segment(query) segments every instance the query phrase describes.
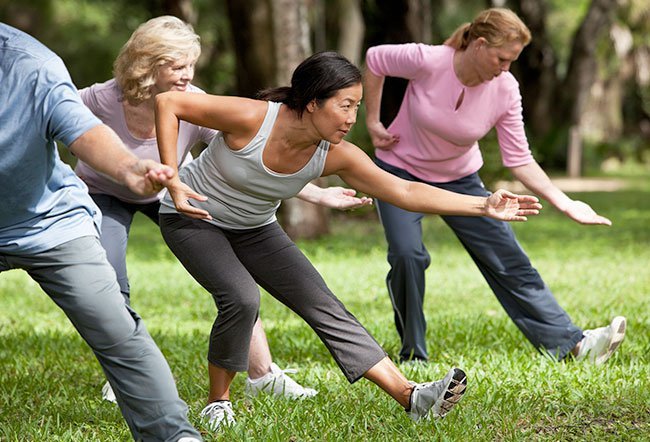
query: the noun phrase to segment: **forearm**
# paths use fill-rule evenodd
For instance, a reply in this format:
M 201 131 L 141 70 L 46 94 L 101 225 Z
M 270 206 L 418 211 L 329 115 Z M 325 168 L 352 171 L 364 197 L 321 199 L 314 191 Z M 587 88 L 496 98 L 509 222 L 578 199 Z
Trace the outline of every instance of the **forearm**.
M 115 132 L 107 126 L 102 124 L 95 127 L 84 133 L 69 146 L 71 152 L 78 158 L 97 171 L 105 175 L 119 183 L 125 185 L 127 181 L 127 176 L 132 170 L 138 161 L 138 158 L 126 148 Z
M 475 216 L 482 216 L 486 215 L 486 197 L 466 195 L 449 191 L 425 184 L 415 182 L 411 182 L 408 187 L 408 193 L 404 194 L 400 199 L 393 204 L 410 211 L 424 213 L 446 215 Z
M 173 110 L 173 105 L 165 94 L 159 94 L 155 100 L 155 114 L 156 136 L 161 163 L 172 168 L 176 171 L 178 170 L 178 156 L 177 149 L 179 125 L 179 120 Z
M 309 182 L 296 196 L 298 198 L 311 203 L 319 204 L 321 198 L 321 194 L 323 189 Z
M 551 180 L 538 163 L 534 162 L 521 166 L 511 168 L 512 175 L 520 181 L 523 185 L 534 193 L 547 201 L 561 211 L 565 211 L 572 200 L 561 190 L 553 184 Z
M 380 121 L 380 114 L 382 93 L 385 77 L 376 75 L 366 69 L 364 76 L 364 87 L 366 111 L 366 119 L 367 123 L 375 123 Z

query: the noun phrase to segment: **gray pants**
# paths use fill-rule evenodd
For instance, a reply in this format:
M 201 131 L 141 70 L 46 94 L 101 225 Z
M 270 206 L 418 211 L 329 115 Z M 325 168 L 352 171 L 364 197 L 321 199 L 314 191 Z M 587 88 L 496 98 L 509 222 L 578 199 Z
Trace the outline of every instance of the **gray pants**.
M 548 351 L 559 359 L 564 358 L 582 338 L 582 330 L 574 325 L 565 311 L 561 308 L 517 241 L 509 224 L 486 217 L 442 216 L 443 219 L 454 232 L 472 258 L 506 312 L 517 326 L 537 349 Z M 425 269 L 430 265 L 430 258 L 422 239 L 421 214 L 406 211 L 384 202 L 377 200 L 377 207 L 388 244 L 388 260 L 391 268 L 386 281 L 393 305 L 397 329 L 402 341 L 400 358 L 428 359 L 425 336 L 426 324 L 423 309 L 425 286 Z M 448 183 L 431 183 L 423 181 L 403 170 L 376 159 L 376 163 L 383 169 L 404 179 L 421 182 L 458 193 L 481 196 L 489 196 L 477 173 Z
M 175 441 L 184 436 L 200 437 L 198 433 L 187 421 L 187 406 L 179 397 L 169 366 L 147 331 L 141 319 L 130 307 L 126 306 L 115 279 L 115 273 L 107 261 L 104 250 L 96 238 L 89 236 L 70 241 L 45 252 L 27 255 L 0 254 L 0 271 L 12 269 L 24 269 L 65 313 L 83 338 L 93 350 L 116 394 L 119 406 L 135 440 L 150 441 Z
M 156 202 L 145 204 L 138 204 L 128 203 L 106 194 L 90 194 L 92 198 L 102 212 L 102 220 L 100 241 L 106 252 L 108 260 L 113 267 L 117 275 L 117 280 L 122 294 L 129 305 L 130 301 L 130 288 L 126 264 L 126 253 L 130 229 L 135 213 L 141 212 L 158 225 L 158 214 L 160 203 Z
M 331 292 L 314 267 L 276 223 L 258 228 L 237 231 L 223 229 L 204 221 L 191 219 L 180 215 L 160 214 L 160 224 L 164 239 L 186 269 L 214 298 L 218 311 L 210 336 L 208 359 L 210 363 L 232 371 L 246 371 L 248 367 L 248 354 L 253 326 L 258 316 L 260 299 L 258 284 L 305 320 L 314 330 L 333 356 L 349 382 L 354 382 L 387 355 L 368 332 Z

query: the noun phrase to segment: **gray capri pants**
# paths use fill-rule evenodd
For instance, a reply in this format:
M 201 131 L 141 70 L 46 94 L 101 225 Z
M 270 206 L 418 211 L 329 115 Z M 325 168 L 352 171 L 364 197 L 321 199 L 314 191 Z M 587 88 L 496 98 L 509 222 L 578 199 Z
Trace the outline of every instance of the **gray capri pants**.
M 0 271 L 19 268 L 24 269 L 65 313 L 82 337 L 92 349 L 114 390 L 122 413 L 136 441 L 175 441 L 184 436 L 190 436 L 200 439 L 198 432 L 187 421 L 187 406 L 179 397 L 172 374 L 164 357 L 148 333 L 140 317 L 124 302 L 115 279 L 115 273 L 107 261 L 105 252 L 96 237 L 86 236 L 65 243 L 47 251 L 28 255 L 0 254 Z
M 188 271 L 214 298 L 218 311 L 210 336 L 208 359 L 210 363 L 231 371 L 247 371 L 248 357 L 252 329 L 258 316 L 260 301 L 259 285 L 306 321 L 317 334 L 330 352 L 349 382 L 354 382 L 386 356 L 382 348 L 359 322 L 331 292 L 318 272 L 277 223 L 247 230 L 227 230 L 206 222 L 175 214 L 160 214 L 160 225 L 163 236 L 169 247 Z

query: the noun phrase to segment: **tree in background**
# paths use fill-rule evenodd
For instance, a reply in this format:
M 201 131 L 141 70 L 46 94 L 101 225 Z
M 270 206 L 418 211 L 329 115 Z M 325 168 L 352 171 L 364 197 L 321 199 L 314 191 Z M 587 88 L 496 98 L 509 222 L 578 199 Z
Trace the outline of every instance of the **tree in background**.
M 253 96 L 259 89 L 288 83 L 287 75 L 297 63 L 314 50 L 336 49 L 362 66 L 367 46 L 385 43 L 421 42 L 439 44 L 461 23 L 472 19 L 478 11 L 493 6 L 504 6 L 515 10 L 531 28 L 533 40 L 513 66 L 513 72 L 520 82 L 528 134 L 537 158 L 549 169 L 566 167 L 570 132 L 575 142 L 585 140 L 584 157 L 598 166 L 605 157 L 643 160 L 650 151 L 650 3 L 646 0 L 482 0 L 115 0 L 22 0 L 18 2 L 0 0 L 0 20 L 24 30 L 48 45 L 64 59 L 76 84 L 82 87 L 111 78 L 112 61 L 132 31 L 142 22 L 154 16 L 165 14 L 176 15 L 193 24 L 202 41 L 203 53 L 197 64 L 196 84 L 211 93 Z M 313 237 L 327 230 L 327 212 L 319 212 L 307 203 L 298 204 L 283 219 L 291 235 Z M 387 82 L 382 107 L 382 121 L 390 122 L 400 104 L 406 82 L 396 79 Z M 486 164 L 481 174 L 487 182 L 500 178 L 503 173 L 494 136 L 490 135 L 483 141 Z M 362 116 L 350 135 L 353 142 L 371 151 Z M 307 231 L 293 230 L 292 224 Z

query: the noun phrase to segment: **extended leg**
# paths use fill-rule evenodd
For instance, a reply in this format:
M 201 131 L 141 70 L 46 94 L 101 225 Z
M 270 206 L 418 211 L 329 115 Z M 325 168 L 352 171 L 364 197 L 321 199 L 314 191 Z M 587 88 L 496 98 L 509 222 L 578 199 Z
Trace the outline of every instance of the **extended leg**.
M 118 403 L 135 439 L 148 441 L 176 440 L 182 436 L 200 437 L 187 420 L 187 407 L 178 395 L 173 377 L 162 354 L 149 335 L 139 316 L 126 305 L 115 280 L 115 273 L 106 259 L 105 252 L 95 237 L 84 237 L 64 244 L 41 254 L 22 258 L 19 267 L 24 268 L 65 313 L 94 352 L 116 393 Z

